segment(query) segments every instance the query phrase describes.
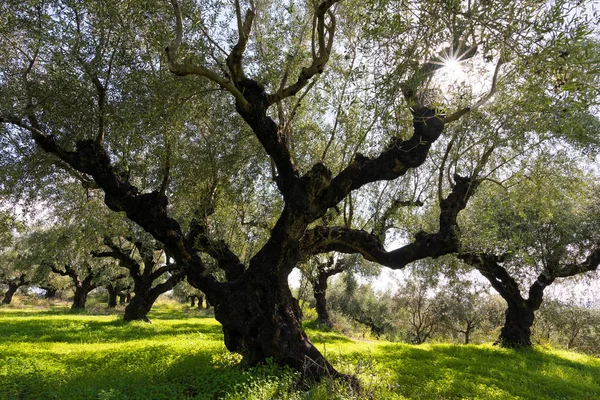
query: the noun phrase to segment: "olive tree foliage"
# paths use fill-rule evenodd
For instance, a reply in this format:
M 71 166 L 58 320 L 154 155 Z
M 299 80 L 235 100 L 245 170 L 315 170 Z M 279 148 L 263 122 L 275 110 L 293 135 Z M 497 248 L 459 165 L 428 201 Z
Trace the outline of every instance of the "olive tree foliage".
M 393 339 L 396 333 L 392 322 L 395 317 L 390 306 L 390 293 L 379 293 L 375 291 L 372 284 L 359 279 L 359 274 L 354 271 L 348 271 L 335 279 L 328 297 L 328 303 L 334 314 L 350 321 L 351 326 L 358 328 L 364 337 L 367 331 L 375 338 L 382 338 Z M 335 324 L 337 329 L 347 330 L 339 324 L 344 321 L 340 318 L 333 318 L 340 323 Z
M 561 127 L 564 121 L 590 119 L 588 85 L 594 67 L 581 62 L 591 32 L 581 4 L 535 1 L 321 1 L 169 1 L 128 2 L 10 1 L 1 4 L 0 99 L 2 162 L 12 167 L 16 191 L 51 176 L 79 182 L 87 189 L 102 191 L 107 208 L 124 214 L 158 240 L 186 274 L 188 282 L 205 293 L 223 327 L 226 347 L 243 354 L 251 365 L 270 357 L 314 377 L 340 376 L 307 338 L 299 321 L 300 310 L 287 285 L 287 276 L 298 264 L 315 255 L 334 251 L 356 254 L 384 266 L 400 270 L 413 261 L 457 252 L 460 243 L 457 219 L 480 183 L 485 166 L 494 151 L 511 148 L 505 143 L 525 140 L 522 129 L 512 137 L 512 129 L 490 130 L 486 121 L 542 126 L 528 116 L 532 99 L 540 110 L 568 110 L 556 117 Z M 387 251 L 387 227 L 396 225 L 397 205 L 407 204 L 414 219 L 426 218 L 419 231 L 407 234 L 399 247 Z M 439 79 L 446 60 L 458 57 L 486 82 L 479 89 Z M 417 213 L 411 205 L 427 201 L 427 207 Z M 512 106 L 525 92 L 530 97 L 518 107 Z M 30 173 L 19 175 L 18 164 L 26 164 Z M 533 74 L 530 65 L 540 66 L 545 73 Z M 575 132 L 585 136 L 585 123 Z M 557 92 L 569 94 L 559 102 Z M 542 93 L 526 91 L 535 85 Z M 30 161 L 43 160 L 36 169 Z

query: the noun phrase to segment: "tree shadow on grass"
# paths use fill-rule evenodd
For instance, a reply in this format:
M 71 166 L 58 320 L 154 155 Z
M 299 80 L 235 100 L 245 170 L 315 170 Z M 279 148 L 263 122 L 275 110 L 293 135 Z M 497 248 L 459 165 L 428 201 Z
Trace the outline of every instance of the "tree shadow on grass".
M 57 319 L 46 316 L 33 317 L 29 314 L 22 317 L 12 315 L 11 318 L 0 319 L 0 343 L 21 342 L 35 343 L 40 342 L 91 343 L 110 343 L 131 341 L 147 339 L 156 339 L 162 336 L 185 335 L 200 335 L 209 340 L 222 340 L 222 329 L 220 325 L 211 320 L 204 321 L 197 319 L 182 320 L 178 322 L 149 324 L 142 322 L 126 322 L 119 319 L 100 320 L 90 319 L 86 316 L 81 317 L 60 315 Z
M 246 378 L 241 369 L 215 367 L 213 360 L 220 350 L 214 348 L 206 350 L 202 349 L 183 355 L 174 351 L 168 346 L 151 346 L 143 349 L 136 348 L 130 351 L 108 352 L 95 351 L 87 356 L 81 355 L 53 360 L 54 366 L 61 364 L 59 373 L 42 373 L 40 366 L 30 366 L 29 371 L 23 371 L 23 366 L 18 366 L 21 370 L 19 374 L 8 374 L 4 387 L 0 392 L 0 397 L 26 399 L 141 399 L 145 400 L 158 399 L 215 399 L 228 392 L 238 383 L 243 382 Z
M 384 345 L 379 348 L 377 359 L 392 372 L 392 383 L 398 392 L 410 398 L 430 399 L 439 398 L 479 398 L 483 399 L 512 398 L 533 398 L 537 399 L 578 398 L 584 395 L 588 398 L 600 398 L 600 363 L 592 365 L 574 361 L 536 349 L 513 350 L 480 346 L 464 346 L 442 345 L 426 346 Z

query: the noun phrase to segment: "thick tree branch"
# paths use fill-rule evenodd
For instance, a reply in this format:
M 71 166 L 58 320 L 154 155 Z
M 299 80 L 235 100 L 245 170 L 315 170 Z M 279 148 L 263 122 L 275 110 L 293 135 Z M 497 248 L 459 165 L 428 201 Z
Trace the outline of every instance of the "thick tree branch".
M 525 301 L 520 292 L 519 286 L 515 279 L 511 276 L 505 268 L 500 265 L 504 260 L 504 257 L 491 254 L 481 253 L 463 253 L 458 255 L 458 258 L 477 269 L 490 283 L 495 290 L 507 301 L 513 301 L 517 300 L 524 303 Z
M 368 183 L 383 180 L 393 180 L 405 174 L 411 169 L 420 166 L 425 160 L 432 144 L 441 134 L 444 128 L 444 123 L 441 116 L 437 115 L 435 111 L 424 107 L 413 108 L 413 119 L 414 135 L 408 140 L 395 139 L 379 156 L 373 158 L 366 157 L 358 152 L 353 161 L 332 180 L 330 185 L 322 194 L 322 205 L 328 208 L 333 207 L 346 197 L 351 190 L 357 189 Z
M 183 272 L 179 271 L 173 274 L 164 282 L 159 284 L 152 288 L 149 292 L 149 297 L 156 298 L 160 295 L 172 289 L 180 282 L 184 279 L 185 275 Z
M 240 277 L 246 269 L 237 256 L 232 252 L 227 244 L 223 240 L 216 241 L 210 239 L 206 233 L 205 227 L 199 224 L 197 220 L 193 219 L 190 225 L 190 230 L 187 236 L 187 240 L 188 244 L 196 249 L 209 255 L 217 261 L 219 266 L 226 274 L 228 281 L 232 281 Z
M 129 270 L 132 277 L 140 276 L 142 269 L 139 263 L 134 259 L 125 251 L 119 246 L 113 242 L 110 238 L 106 237 L 104 240 L 104 244 L 112 250 L 108 252 L 91 252 L 92 256 L 96 258 L 112 258 L 118 260 L 120 266 L 125 268 Z
M 135 222 L 148 232 L 157 240 L 164 244 L 166 250 L 171 254 L 176 255 L 176 262 L 184 267 L 190 283 L 209 295 L 219 290 L 222 286 L 216 279 L 208 274 L 205 267 L 200 258 L 186 241 L 180 226 L 175 220 L 169 217 L 167 211 L 168 199 L 158 192 L 140 193 L 138 188 L 132 185 L 119 174 L 115 170 L 111 164 L 110 158 L 104 147 L 93 140 L 86 140 L 76 143 L 76 151 L 68 151 L 57 144 L 53 135 L 48 135 L 36 128 L 28 125 L 13 117 L 1 117 L 0 122 L 9 122 L 30 131 L 34 140 L 43 150 L 56 156 L 76 170 L 93 178 L 95 183 L 105 192 L 105 204 L 113 211 L 124 211 L 130 220 Z
M 68 165 L 60 160 L 56 160 L 53 164 L 67 172 L 71 176 L 78 180 L 85 189 L 99 189 L 99 186 L 90 178 L 81 174 L 80 174 Z
M 307 231 L 302 241 L 303 251 L 309 254 L 316 254 L 334 251 L 351 254 L 359 253 L 366 259 L 394 269 L 400 269 L 412 262 L 429 257 L 434 258 L 459 251 L 460 246 L 459 229 L 457 222 L 458 213 L 466 207 L 467 203 L 479 184 L 479 180 L 455 176 L 456 183 L 451 193 L 440 203 L 439 230 L 435 233 L 418 233 L 412 243 L 392 251 L 386 251 L 381 240 L 374 235 L 362 230 L 355 230 L 342 227 L 318 227 Z
M 596 270 L 600 264 L 600 247 L 593 250 L 584 262 L 577 264 L 566 264 L 552 268 L 544 268 L 537 278 L 529 288 L 528 293 L 528 298 L 524 299 L 521 294 L 518 283 L 516 281 L 501 264 L 505 259 L 504 255 L 500 257 L 492 254 L 480 253 L 467 253 L 459 254 L 458 258 L 477 269 L 483 276 L 487 278 L 494 288 L 506 301 L 511 302 L 517 301 L 521 303 L 527 303 L 537 311 L 542 302 L 544 289 L 550 285 L 558 278 L 564 278 L 591 271 Z
M 596 270 L 600 264 L 600 247 L 596 247 L 586 259 L 584 262 L 577 264 L 565 264 L 561 265 L 555 273 L 556 278 L 564 278 L 574 276 L 579 274 Z

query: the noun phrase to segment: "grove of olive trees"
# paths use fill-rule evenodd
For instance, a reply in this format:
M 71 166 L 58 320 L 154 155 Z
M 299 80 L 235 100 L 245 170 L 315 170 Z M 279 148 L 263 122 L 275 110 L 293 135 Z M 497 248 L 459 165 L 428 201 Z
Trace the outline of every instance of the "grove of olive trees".
M 53 236 L 61 243 L 73 239 L 68 252 L 55 253 L 56 264 L 46 255 L 38 262 L 69 275 L 66 266 L 94 270 L 106 281 L 109 270 L 119 276 L 117 260 L 130 271 L 137 297 L 152 289 L 130 255 L 137 250 L 146 266 L 156 263 L 153 249 L 164 251 L 166 264 L 150 274 L 169 273 L 165 288 L 185 274 L 188 283 L 205 294 L 222 326 L 226 348 L 243 355 L 251 366 L 269 358 L 302 371 L 307 378 L 342 377 L 305 335 L 300 319 L 300 308 L 287 283 L 291 271 L 316 256 L 344 252 L 396 271 L 418 261 L 453 254 L 482 273 L 509 304 L 501 342 L 528 346 L 527 334 L 545 287 L 560 278 L 595 270 L 599 262 L 595 224 L 597 197 L 597 169 L 576 178 L 586 186 L 562 187 L 569 171 L 591 160 L 600 139 L 597 18 L 582 1 L 449 1 L 343 0 L 305 1 L 237 0 L 230 2 L 203 0 L 126 2 L 10 0 L 0 4 L 0 185 L 3 202 L 49 214 L 70 210 L 71 219 L 56 221 L 57 229 L 71 229 L 73 234 Z M 92 232 L 77 232 L 77 210 L 100 200 L 112 213 Z M 530 266 L 538 273 L 525 300 L 508 269 L 523 271 Z M 158 245 L 146 252 L 129 233 L 142 228 Z M 146 302 L 127 319 L 143 318 L 149 307 Z M 565 165 L 554 165 L 543 160 L 566 157 Z

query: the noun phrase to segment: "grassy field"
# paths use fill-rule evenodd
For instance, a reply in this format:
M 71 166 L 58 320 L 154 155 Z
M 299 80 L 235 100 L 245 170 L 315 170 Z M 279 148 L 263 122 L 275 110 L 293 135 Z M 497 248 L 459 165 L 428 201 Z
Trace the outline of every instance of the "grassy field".
M 150 315 L 153 323 L 123 323 L 118 315 L 69 314 L 65 308 L 46 310 L 30 308 L 0 308 L 0 399 L 245 399 L 462 399 L 600 399 L 600 360 L 574 353 L 538 348 L 532 350 L 514 351 L 490 346 L 421 345 L 417 346 L 385 342 L 355 341 L 343 336 L 308 328 L 308 335 L 336 366 L 344 372 L 357 374 L 363 385 L 362 394 L 352 394 L 336 383 L 327 382 L 310 388 L 297 384 L 298 375 L 270 364 L 248 370 L 240 366 L 238 357 L 227 352 L 223 346 L 220 326 L 215 320 L 201 311 L 189 310 L 182 306 L 163 304 L 155 308 Z

